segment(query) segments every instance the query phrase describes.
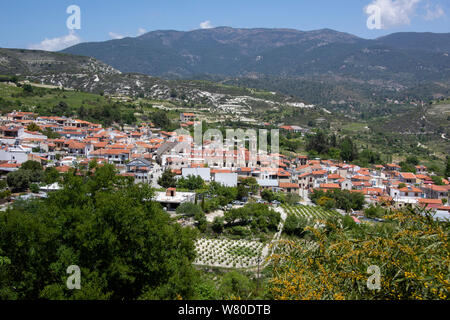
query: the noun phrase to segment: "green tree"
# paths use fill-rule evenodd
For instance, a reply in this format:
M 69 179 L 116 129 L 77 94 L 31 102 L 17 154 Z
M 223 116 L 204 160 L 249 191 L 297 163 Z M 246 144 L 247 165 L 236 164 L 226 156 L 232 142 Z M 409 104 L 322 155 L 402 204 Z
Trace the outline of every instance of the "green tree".
M 30 172 L 27 170 L 19 170 L 8 173 L 7 177 L 7 181 L 8 185 L 12 190 L 14 192 L 21 192 L 25 191 L 29 188 L 30 184 L 31 176 Z
M 350 137 L 346 137 L 341 141 L 340 148 L 340 155 L 342 160 L 351 162 L 355 160 L 358 156 L 358 154 L 357 149 L 352 140 Z
M 193 203 L 187 202 L 183 203 L 177 207 L 176 212 L 177 214 L 184 215 L 188 216 L 193 217 L 197 214 L 201 214 L 203 212 L 202 208 L 198 205 Z
M 205 187 L 205 183 L 201 177 L 199 176 L 189 175 L 187 178 L 183 177 L 179 178 L 177 182 L 177 188 L 186 189 L 193 191 L 196 190 L 202 189 Z
M 234 298 L 238 297 L 242 299 L 249 299 L 254 289 L 254 284 L 250 281 L 248 277 L 236 271 L 231 271 L 223 276 L 219 289 L 222 299 Z
M 449 178 L 450 176 L 450 157 L 447 157 L 446 166 L 445 174 L 446 178 Z
M 162 110 L 158 110 L 152 114 L 151 117 L 152 121 L 154 124 L 154 125 L 163 129 L 166 129 L 171 126 L 169 125 L 171 124 L 170 120 L 167 115 L 167 112 L 166 112 Z
M 35 122 L 31 123 L 27 126 L 27 130 L 29 131 L 36 132 L 40 131 L 40 127 L 35 123 L 33 123 Z
M 63 188 L 50 194 L 47 199 L 22 202 L 16 202 L 12 208 L 0 213 L 0 256 L 9 258 L 12 272 L 8 269 L 6 286 L 2 283 L 0 294 L 14 292 L 17 299 L 105 299 L 122 300 L 145 299 L 174 299 L 180 296 L 187 300 L 194 297 L 194 283 L 198 276 L 192 264 L 195 257 L 194 242 L 196 231 L 191 228 L 183 228 L 169 217 L 156 202 L 149 201 L 153 196 L 153 190 L 147 185 L 136 185 L 132 180 L 118 176 L 114 166 L 108 165 L 99 168 L 92 176 L 81 176 L 72 171 L 64 175 Z M 71 265 L 79 265 L 83 276 L 82 290 L 66 291 L 67 267 Z

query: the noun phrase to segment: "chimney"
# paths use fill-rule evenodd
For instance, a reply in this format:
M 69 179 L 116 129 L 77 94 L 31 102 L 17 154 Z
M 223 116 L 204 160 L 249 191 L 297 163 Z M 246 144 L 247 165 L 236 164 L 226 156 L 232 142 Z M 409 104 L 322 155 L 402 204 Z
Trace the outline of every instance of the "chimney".
M 176 188 L 168 188 L 166 192 L 166 196 L 171 197 L 175 197 L 176 193 Z

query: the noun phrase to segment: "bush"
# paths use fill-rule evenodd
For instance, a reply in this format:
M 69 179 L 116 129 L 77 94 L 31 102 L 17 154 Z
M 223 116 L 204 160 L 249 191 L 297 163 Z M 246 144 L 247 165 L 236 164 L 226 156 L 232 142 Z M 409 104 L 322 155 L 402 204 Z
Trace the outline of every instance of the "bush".
M 33 193 L 39 193 L 40 189 L 38 185 L 36 184 L 31 184 L 30 187 L 30 191 Z
M 219 233 L 219 234 L 223 232 L 224 226 L 224 218 L 222 217 L 215 217 L 213 221 L 212 228 L 214 232 Z
M 189 217 L 193 217 L 197 214 L 203 213 L 203 212 L 202 208 L 198 205 L 193 203 L 187 202 L 185 202 L 178 206 L 176 210 L 176 213 L 181 215 L 185 215 Z
M 294 236 L 301 237 L 305 234 L 305 230 L 304 230 L 308 224 L 308 220 L 306 218 L 297 216 L 290 214 L 286 219 L 283 232 L 289 235 Z
M 304 242 L 284 241 L 280 243 L 280 250 L 286 254 L 272 256 L 274 268 L 270 282 L 270 291 L 275 299 L 300 300 L 334 300 L 338 299 L 355 300 L 416 300 L 420 299 L 431 300 L 438 299 L 447 300 L 450 294 L 448 279 L 450 260 L 448 253 L 448 241 L 450 230 L 448 222 L 442 223 L 436 221 L 426 213 L 414 211 L 399 211 L 385 218 L 389 221 L 385 224 L 368 225 L 351 228 L 327 221 L 327 228 L 306 228 L 313 233 L 320 246 L 314 247 L 305 246 Z M 368 266 L 378 266 L 382 274 L 379 290 L 370 290 L 367 285 L 369 279 Z

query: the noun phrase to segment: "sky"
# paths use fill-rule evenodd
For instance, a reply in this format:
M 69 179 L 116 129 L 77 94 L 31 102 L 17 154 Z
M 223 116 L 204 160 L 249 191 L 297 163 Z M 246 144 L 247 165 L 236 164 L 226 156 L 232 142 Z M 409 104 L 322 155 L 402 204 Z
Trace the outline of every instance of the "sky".
M 9 48 L 39 49 L 51 51 L 57 51 L 81 42 L 105 41 L 129 36 L 134 37 L 150 31 L 159 30 L 171 30 L 188 31 L 197 29 L 224 26 L 239 28 L 290 28 L 305 31 L 328 28 L 370 39 L 396 32 L 450 32 L 450 0 L 271 0 L 144 0 L 68 0 L 11 1 L 1 0 L 4 5 L 0 11 L 0 47 Z M 80 14 L 73 10 L 69 6 L 77 6 Z

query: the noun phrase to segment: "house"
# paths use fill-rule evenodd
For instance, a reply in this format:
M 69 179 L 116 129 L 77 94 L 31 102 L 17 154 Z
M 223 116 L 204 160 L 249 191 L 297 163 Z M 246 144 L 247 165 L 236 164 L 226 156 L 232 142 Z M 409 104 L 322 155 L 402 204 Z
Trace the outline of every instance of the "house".
M 90 152 L 89 157 L 90 158 L 103 158 L 107 160 L 109 164 L 119 164 L 123 165 L 124 164 L 129 160 L 130 156 L 130 151 L 127 149 L 101 149 L 94 151 Z
M 193 122 L 195 119 L 195 114 L 193 113 L 181 113 L 180 116 L 180 120 L 182 123 Z
M 422 165 L 419 165 L 415 167 L 416 169 L 417 174 L 427 174 L 427 167 Z
M 281 188 L 283 192 L 292 193 L 297 193 L 298 195 L 300 187 L 299 184 L 293 183 L 285 183 L 287 182 L 281 183 L 280 181 L 279 186 L 279 188 Z
M 428 185 L 427 185 L 425 185 L 422 189 L 428 199 L 448 199 L 449 195 L 449 186 Z
M 386 167 L 387 170 L 390 171 L 398 171 L 402 168 L 399 165 L 395 164 L 387 164 Z
M 417 178 L 415 174 L 408 172 L 400 172 L 400 181 L 404 183 L 413 184 L 415 184 L 417 182 Z
M 181 169 L 182 173 L 182 175 L 185 179 L 186 178 L 190 176 L 199 176 L 206 182 L 210 182 L 211 180 L 211 169 L 209 168 L 183 168 Z
M 195 203 L 196 192 L 179 192 L 174 188 L 170 188 L 163 192 L 156 192 L 153 200 L 159 203 L 169 211 L 174 211 L 177 207 L 183 203 L 191 202 L 189 203 Z
M 126 164 L 126 173 L 133 173 L 133 177 L 135 178 L 135 183 L 141 183 L 150 184 L 152 180 L 153 177 L 151 173 L 151 170 L 153 166 L 151 162 L 147 160 L 142 158 L 138 158 L 131 161 Z
M 223 185 L 223 186 L 230 187 L 236 187 L 238 183 L 238 175 L 237 173 L 225 172 L 216 172 L 214 176 L 214 181 Z
M 341 186 L 339 184 L 335 183 L 323 183 L 325 184 L 320 184 L 320 189 L 325 190 L 323 191 L 334 190 L 340 190 L 341 188 Z

